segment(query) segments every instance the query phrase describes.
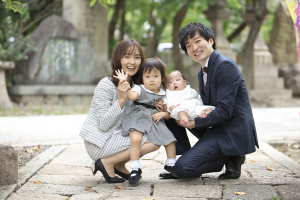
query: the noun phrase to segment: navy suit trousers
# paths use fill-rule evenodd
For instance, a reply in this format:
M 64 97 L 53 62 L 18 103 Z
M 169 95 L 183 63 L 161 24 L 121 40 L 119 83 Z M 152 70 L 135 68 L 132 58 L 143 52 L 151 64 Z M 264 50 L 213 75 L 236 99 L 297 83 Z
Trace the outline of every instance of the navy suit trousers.
M 186 133 L 185 128 L 181 127 L 176 123 L 174 119 L 165 120 L 168 128 L 172 131 L 174 135 L 177 140 L 176 145 L 176 151 L 177 155 L 182 155 L 177 161 L 175 165 L 175 169 L 180 176 L 184 178 L 196 177 L 200 176 L 205 173 L 213 172 L 217 172 L 221 171 L 224 165 L 228 158 L 221 150 L 216 138 L 210 130 L 211 129 L 194 129 L 190 130 L 199 140 L 192 148 L 191 146 Z

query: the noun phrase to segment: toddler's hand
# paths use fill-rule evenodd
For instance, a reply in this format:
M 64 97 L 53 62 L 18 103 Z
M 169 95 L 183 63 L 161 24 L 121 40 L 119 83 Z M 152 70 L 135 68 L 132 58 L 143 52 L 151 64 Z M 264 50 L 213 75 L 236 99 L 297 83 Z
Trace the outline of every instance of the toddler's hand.
M 174 105 L 169 108 L 169 109 L 172 113 L 173 109 L 174 109 L 179 106 L 181 105 L 179 104 L 175 105 Z
M 156 123 L 158 123 L 163 117 L 163 112 L 159 112 L 153 115 L 152 116 L 153 121 Z
M 206 118 L 207 116 L 206 112 L 205 111 L 203 112 L 198 115 L 196 115 L 200 118 Z
M 115 72 L 117 75 L 118 76 L 114 76 L 114 75 L 112 76 L 118 79 L 122 82 L 127 81 L 128 75 L 128 70 L 125 75 L 123 69 L 121 71 L 118 69 L 119 70 L 115 70 Z
M 163 112 L 164 111 L 163 100 L 160 100 L 156 102 L 156 108 L 159 112 Z

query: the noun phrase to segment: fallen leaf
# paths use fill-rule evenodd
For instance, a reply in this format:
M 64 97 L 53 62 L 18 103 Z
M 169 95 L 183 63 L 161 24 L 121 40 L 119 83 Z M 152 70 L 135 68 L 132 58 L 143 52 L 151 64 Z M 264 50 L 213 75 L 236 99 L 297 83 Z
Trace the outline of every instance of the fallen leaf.
M 286 155 L 290 157 L 292 155 L 290 153 L 286 154 Z
M 88 168 L 93 168 L 93 166 L 85 166 Z
M 23 166 L 20 164 L 18 164 L 18 166 Z
M 20 152 L 19 155 L 22 155 L 23 153 L 24 152 Z
M 41 145 L 38 145 L 38 149 L 41 149 Z
M 116 185 L 114 185 L 115 187 L 115 189 L 127 189 L 124 187 L 120 187 Z
M 94 192 L 96 191 L 92 189 L 87 187 L 87 188 L 84 189 L 87 191 Z
M 247 195 L 247 193 L 243 192 L 236 192 L 233 194 L 238 195 Z
M 29 153 L 34 153 L 34 151 L 30 150 L 26 150 L 28 149 L 24 150 Z
M 39 181 L 33 181 L 34 183 L 38 184 L 42 183 Z
M 38 150 L 38 147 L 33 147 L 32 150 Z
M 249 160 L 245 161 L 245 163 L 254 163 L 256 161 L 252 160 Z
M 267 169 L 270 171 L 275 171 L 277 170 L 272 167 L 274 166 L 269 166 Z
M 142 200 L 157 200 L 154 198 L 145 198 Z

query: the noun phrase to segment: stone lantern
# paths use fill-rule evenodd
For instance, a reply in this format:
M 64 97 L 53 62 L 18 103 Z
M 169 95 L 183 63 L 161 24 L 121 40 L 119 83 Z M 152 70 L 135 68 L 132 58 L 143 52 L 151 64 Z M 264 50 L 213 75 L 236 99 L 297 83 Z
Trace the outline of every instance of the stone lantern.
M 9 69 L 13 69 L 15 67 L 15 63 L 11 61 L 0 61 L 0 108 L 6 108 L 10 109 L 12 108 L 12 104 L 8 96 L 6 85 L 5 74 L 5 70 Z

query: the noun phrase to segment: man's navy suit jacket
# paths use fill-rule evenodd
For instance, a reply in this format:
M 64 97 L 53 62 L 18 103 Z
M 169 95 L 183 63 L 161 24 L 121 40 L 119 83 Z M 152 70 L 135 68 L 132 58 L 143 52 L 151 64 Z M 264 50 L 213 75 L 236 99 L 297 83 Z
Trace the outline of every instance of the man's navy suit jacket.
M 258 143 L 255 125 L 246 86 L 244 80 L 238 67 L 234 61 L 226 56 L 223 55 L 214 50 L 211 55 L 209 60 L 207 72 L 207 87 L 204 88 L 202 68 L 198 75 L 199 85 L 199 92 L 203 101 L 204 105 L 212 105 L 216 107 L 205 119 L 201 118 L 195 118 L 195 124 L 197 129 L 206 129 L 207 133 L 215 135 L 222 151 L 226 155 L 231 156 L 247 154 L 255 151 L 255 146 L 258 147 Z

